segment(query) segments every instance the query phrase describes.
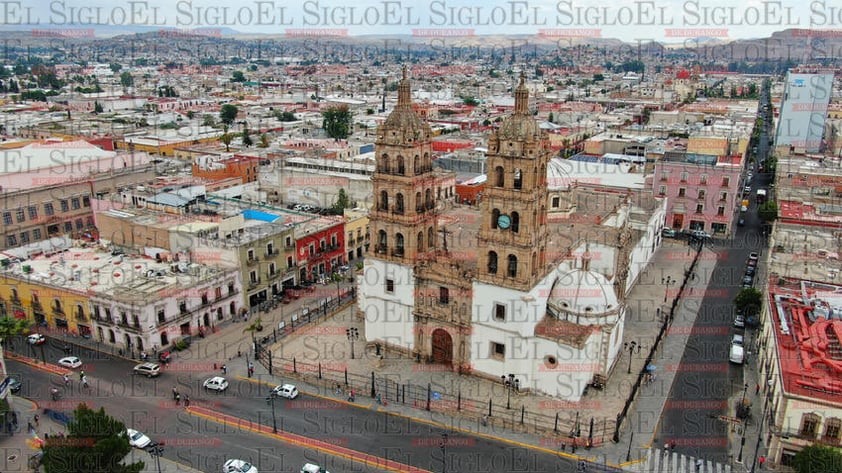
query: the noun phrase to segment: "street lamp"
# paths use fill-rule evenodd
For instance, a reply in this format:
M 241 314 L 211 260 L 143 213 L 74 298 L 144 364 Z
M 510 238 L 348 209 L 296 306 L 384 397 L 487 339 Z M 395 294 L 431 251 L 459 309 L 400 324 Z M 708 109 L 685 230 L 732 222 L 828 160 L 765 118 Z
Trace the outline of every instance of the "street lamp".
M 446 473 L 446 449 L 448 438 L 448 433 L 441 433 L 441 440 L 440 447 L 442 451 L 442 473 Z
M 278 434 L 277 427 L 275 409 L 275 405 L 276 393 L 272 390 L 266 400 L 271 406 L 272 415 L 273 429 L 273 433 Z
M 354 327 L 350 327 L 346 329 L 346 335 L 351 345 L 351 359 L 355 359 L 354 348 L 354 341 L 359 339 L 360 335 L 358 329 Z
M 744 390 L 741 402 L 741 409 L 743 405 L 744 407 L 746 395 L 748 387 L 749 386 L 748 383 L 745 383 L 744 386 Z
M 630 342 L 624 342 L 624 348 L 629 350 L 630 355 L 629 357 L 628 374 L 631 374 L 631 367 L 633 354 L 636 352 L 639 353 L 642 348 L 635 340 Z
M 664 300 L 663 302 L 666 303 L 667 301 L 670 286 L 676 283 L 676 280 L 672 279 L 671 276 L 667 276 L 666 279 L 662 278 L 662 282 L 664 283 L 666 287 L 665 291 Z
M 164 449 L 160 443 L 154 443 L 148 447 L 147 450 L 150 455 L 156 459 L 158 473 L 161 473 L 162 471 L 160 463 L 160 458 L 162 455 Z
M 506 375 L 501 375 L 501 382 L 506 386 L 507 392 L 507 409 L 511 409 L 510 398 L 511 400 L 511 392 L 516 381 L 514 374 L 510 374 Z

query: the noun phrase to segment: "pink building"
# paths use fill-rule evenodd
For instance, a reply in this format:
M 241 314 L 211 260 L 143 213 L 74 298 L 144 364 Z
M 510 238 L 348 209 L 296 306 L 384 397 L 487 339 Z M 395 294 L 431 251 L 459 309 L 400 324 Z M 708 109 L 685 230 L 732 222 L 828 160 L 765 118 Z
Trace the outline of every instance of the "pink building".
M 695 230 L 703 230 L 713 235 L 722 237 L 732 235 L 734 226 L 740 212 L 743 185 L 742 178 L 743 160 L 741 155 L 729 156 L 720 156 L 679 152 L 667 152 L 661 160 L 656 162 L 653 183 L 653 188 L 656 195 L 666 197 L 668 201 L 665 227 L 688 231 Z

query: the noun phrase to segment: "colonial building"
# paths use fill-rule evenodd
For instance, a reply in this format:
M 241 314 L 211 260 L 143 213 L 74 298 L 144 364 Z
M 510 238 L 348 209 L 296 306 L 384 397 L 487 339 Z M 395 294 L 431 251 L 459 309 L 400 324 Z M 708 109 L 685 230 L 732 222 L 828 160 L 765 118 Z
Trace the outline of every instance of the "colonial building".
M 664 207 L 661 200 L 648 197 L 649 207 L 639 229 L 633 221 L 630 198 L 621 195 L 601 223 L 613 227 L 593 241 L 603 252 L 596 270 L 587 238 L 577 237 L 570 220 L 552 227 L 548 220 L 548 166 L 552 149 L 529 109 L 528 93 L 523 76 L 515 92 L 515 110 L 489 138 L 487 183 L 480 209 L 450 206 L 451 195 L 434 193 L 429 187 L 436 173 L 429 164 L 430 128 L 411 110 L 409 81 L 404 74 L 399 86 L 398 105 L 378 131 L 376 150 L 378 164 L 373 179 L 376 201 L 371 213 L 373 251 L 366 259 L 359 300 L 366 324 L 366 338 L 405 355 L 450 366 L 454 370 L 509 382 L 577 402 L 588 384 L 611 373 L 621 348 L 628 287 L 660 243 L 657 234 L 663 224 Z

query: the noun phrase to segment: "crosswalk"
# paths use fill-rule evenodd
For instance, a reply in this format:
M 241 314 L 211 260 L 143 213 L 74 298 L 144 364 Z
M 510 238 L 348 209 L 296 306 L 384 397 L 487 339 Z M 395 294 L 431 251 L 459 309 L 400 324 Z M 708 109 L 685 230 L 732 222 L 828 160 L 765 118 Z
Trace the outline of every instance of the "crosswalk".
M 623 470 L 632 473 L 732 473 L 732 469 L 730 465 L 726 465 L 680 454 L 674 451 L 668 453 L 662 449 L 654 448 L 648 451 L 645 461 L 626 467 Z

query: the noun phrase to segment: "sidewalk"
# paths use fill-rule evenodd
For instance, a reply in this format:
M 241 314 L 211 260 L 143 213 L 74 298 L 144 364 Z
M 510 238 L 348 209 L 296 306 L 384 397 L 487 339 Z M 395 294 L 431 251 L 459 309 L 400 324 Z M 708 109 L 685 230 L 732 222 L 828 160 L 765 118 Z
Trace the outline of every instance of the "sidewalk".
M 41 451 L 33 442 L 34 434 L 28 432 L 28 424 L 31 423 L 37 436 L 42 440 L 47 436 L 52 436 L 67 432 L 67 427 L 42 411 L 36 403 L 30 400 L 10 395 L 8 399 L 12 409 L 18 413 L 19 425 L 12 436 L 5 435 L 0 438 L 0 442 L 5 458 L 6 469 L 18 472 L 26 472 L 43 471 L 43 467 L 36 470 L 30 468 L 29 463 L 32 456 Z M 155 463 L 155 459 L 146 452 L 133 448 L 131 453 L 127 457 L 127 461 L 133 462 L 140 460 L 146 464 L 140 473 L 155 473 L 159 471 Z M 162 473 L 201 473 L 200 471 L 162 457 L 160 460 Z M 37 425 L 34 420 L 36 413 L 39 418 Z

